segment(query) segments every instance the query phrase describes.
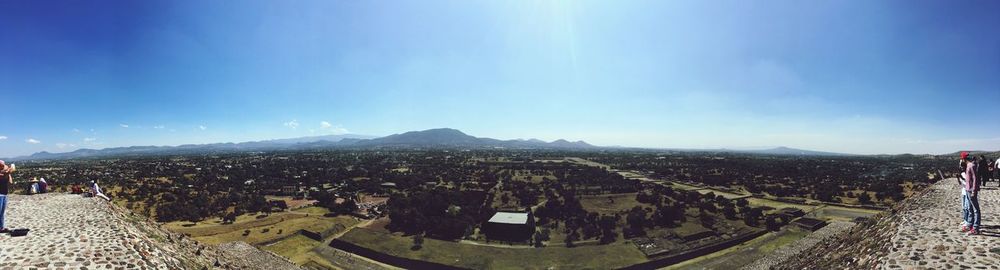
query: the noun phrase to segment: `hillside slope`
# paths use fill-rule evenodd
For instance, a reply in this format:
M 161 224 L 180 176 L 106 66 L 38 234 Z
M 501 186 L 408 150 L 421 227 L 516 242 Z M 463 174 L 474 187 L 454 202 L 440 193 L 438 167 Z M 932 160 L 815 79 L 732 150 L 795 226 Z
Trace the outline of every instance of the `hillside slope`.
M 298 269 L 298 267 L 272 253 L 259 250 L 244 243 L 229 243 L 216 247 L 201 245 L 191 239 L 161 229 L 155 224 L 129 211 L 103 200 L 61 193 L 36 195 L 10 195 L 6 221 L 8 227 L 32 229 L 28 236 L 22 237 L 11 237 L 7 234 L 0 234 L 0 268 L 24 269 L 32 268 L 117 269 Z
M 995 187 L 984 187 L 980 194 L 980 204 L 982 208 L 982 235 L 968 236 L 959 231 L 961 206 L 959 201 L 960 191 L 954 179 L 946 179 L 932 185 L 921 193 L 904 200 L 890 211 L 839 235 L 828 239 L 780 265 L 777 269 L 963 269 L 971 268 L 993 269 L 1000 264 L 1000 219 L 995 216 L 1000 210 L 1000 191 Z

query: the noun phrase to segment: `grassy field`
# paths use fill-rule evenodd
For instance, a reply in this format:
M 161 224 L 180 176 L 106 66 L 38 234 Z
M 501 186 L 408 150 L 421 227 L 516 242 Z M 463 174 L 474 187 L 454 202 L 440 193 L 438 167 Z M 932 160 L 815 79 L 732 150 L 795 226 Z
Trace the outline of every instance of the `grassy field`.
M 740 194 L 721 191 L 717 190 L 709 189 L 701 189 L 697 191 L 702 194 L 713 193 L 718 196 L 720 195 L 728 199 L 740 198 L 750 196 L 747 194 Z
M 166 223 L 164 227 L 168 229 L 179 233 L 188 234 L 194 237 L 214 235 L 237 231 L 243 232 L 243 230 L 269 226 L 288 220 L 306 217 L 305 213 L 285 212 L 280 213 L 274 213 L 263 218 L 257 219 L 255 215 L 250 214 L 238 216 L 235 222 L 231 224 L 222 224 L 221 219 L 215 218 L 196 223 L 192 223 L 184 221 L 179 221 Z
M 784 230 L 777 232 L 770 232 L 764 235 L 738 245 L 680 263 L 663 268 L 668 270 L 681 269 L 737 269 L 765 256 L 779 247 L 789 244 L 808 235 L 808 232 L 797 230 Z
M 330 218 L 321 216 L 329 211 L 325 209 L 318 207 L 306 207 L 295 211 L 275 213 L 258 220 L 255 215 L 240 215 L 233 224 L 222 224 L 220 219 L 212 219 L 194 224 L 187 222 L 173 222 L 163 225 L 169 230 L 190 235 L 200 242 L 213 245 L 232 241 L 242 241 L 252 244 L 257 244 L 286 236 L 295 233 L 301 229 L 317 232 L 322 232 L 340 226 L 344 228 L 351 226 L 359 222 L 354 218 L 347 216 L 341 216 Z M 249 235 L 243 235 L 245 230 L 250 230 Z
M 539 183 L 543 182 L 545 178 L 554 179 L 558 179 L 549 171 L 547 171 L 543 174 L 534 174 L 529 170 L 512 170 L 513 174 L 512 180 L 523 181 L 534 183 Z
M 622 267 L 646 261 L 645 256 L 630 243 L 621 242 L 603 246 L 584 246 L 573 248 L 557 247 L 535 248 L 505 248 L 471 245 L 425 238 L 423 248 L 415 251 L 411 250 L 412 238 L 360 228 L 355 228 L 339 239 L 391 255 L 475 269 L 546 269 L 550 268 L 571 269 L 605 269 Z
M 285 220 L 271 225 L 251 228 L 249 234 L 244 237 L 244 230 L 236 230 L 229 232 L 218 234 L 193 237 L 197 240 L 207 244 L 218 244 L 233 241 L 243 241 L 252 244 L 257 244 L 280 238 L 289 234 L 295 233 L 299 230 L 307 230 L 315 232 L 322 232 L 340 225 L 343 229 L 359 222 L 352 217 L 342 216 L 331 218 L 327 218 L 319 216 L 310 216 Z
M 753 198 L 747 198 L 749 204 L 756 207 L 765 206 L 773 208 L 777 210 L 788 207 L 797 208 L 807 212 L 814 210 L 816 206 L 800 204 L 790 203 L 781 202 L 767 199 Z
M 310 257 L 308 254 L 312 248 L 323 243 L 301 235 L 296 235 L 270 245 L 261 247 L 261 249 L 271 251 L 284 257 L 288 258 L 298 265 L 302 265 L 311 261 Z
M 858 217 L 869 217 L 881 212 L 880 210 L 875 210 L 856 208 L 851 208 L 835 206 L 831 206 L 827 205 L 817 209 L 814 213 L 816 216 L 821 218 L 838 220 L 843 221 L 852 221 Z
M 636 201 L 635 193 L 624 193 L 622 194 L 595 195 L 581 196 L 580 201 L 584 209 L 602 214 L 608 214 L 613 215 L 622 211 L 627 211 L 636 206 L 648 207 L 651 205 L 644 204 Z
M 809 232 L 790 227 L 783 233 L 778 236 L 763 243 L 758 247 L 760 252 L 766 254 L 772 252 L 778 248 L 796 241 L 805 237 L 809 234 Z
M 699 224 L 701 223 L 696 220 L 698 219 L 689 218 L 689 220 L 683 223 L 679 226 L 675 228 L 669 229 L 679 236 L 683 237 L 700 233 L 708 231 L 712 231 Z

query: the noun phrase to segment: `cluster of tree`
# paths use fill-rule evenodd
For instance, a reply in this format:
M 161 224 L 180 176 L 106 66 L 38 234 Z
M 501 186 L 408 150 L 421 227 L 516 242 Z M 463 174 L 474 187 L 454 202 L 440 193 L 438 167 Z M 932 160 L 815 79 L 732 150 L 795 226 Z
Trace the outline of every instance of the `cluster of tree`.
M 351 198 L 344 198 L 343 202 L 337 203 L 337 196 L 331 192 L 322 191 L 318 192 L 313 192 L 309 194 L 316 200 L 316 205 L 326 208 L 334 215 L 351 214 L 358 210 L 358 204 Z
M 602 215 L 595 212 L 589 212 L 584 209 L 577 196 L 573 190 L 564 189 L 557 185 L 555 189 L 546 193 L 546 203 L 535 209 L 534 215 L 539 218 L 538 225 L 545 225 L 550 223 L 557 224 L 562 221 L 564 232 L 567 236 L 564 241 L 567 247 L 574 247 L 574 242 L 587 239 L 596 239 L 603 244 L 614 242 L 618 238 L 617 227 L 618 221 L 622 218 L 618 215 Z
M 196 222 L 212 217 L 225 217 L 231 215 L 239 215 L 244 213 L 265 212 L 270 212 L 272 208 L 270 203 L 262 196 L 258 194 L 245 195 L 241 193 L 226 193 L 211 195 L 206 191 L 194 192 L 186 190 L 177 190 L 173 192 L 160 193 L 158 200 L 151 197 L 146 202 L 146 209 L 155 208 L 155 215 L 158 222 L 166 222 L 182 220 Z
M 653 209 L 635 207 L 629 211 L 626 219 L 628 227 L 623 230 L 625 237 L 628 238 L 645 235 L 645 229 L 655 227 L 676 227 L 687 220 L 686 211 L 690 209 L 698 209 L 698 220 L 705 228 L 713 228 L 719 221 L 716 217 L 720 212 L 724 218 L 731 220 L 742 220 L 749 226 L 758 226 L 760 220 L 763 216 L 763 209 L 758 207 L 751 207 L 746 199 L 731 200 L 711 192 L 704 194 L 694 191 L 675 190 L 669 187 L 651 184 L 646 187 L 648 188 L 636 194 L 636 200 L 640 202 L 653 205 Z
M 671 180 L 690 181 L 716 186 L 742 186 L 752 193 L 764 192 L 779 197 L 791 197 L 812 198 L 823 201 L 837 202 L 850 191 L 859 190 L 876 192 L 875 203 L 889 203 L 882 200 L 900 201 L 904 196 L 902 186 L 906 182 L 913 182 L 922 187 L 934 180 L 927 175 L 940 169 L 954 167 L 954 158 L 935 156 L 916 156 L 910 155 L 888 156 L 848 156 L 838 157 L 816 156 L 785 156 L 721 153 L 683 153 L 634 152 L 626 154 L 618 153 L 592 153 L 589 159 L 623 169 L 651 172 L 653 177 Z
M 488 215 L 492 215 L 493 211 L 482 211 L 486 193 L 479 191 L 462 191 L 437 188 L 438 189 L 420 190 L 393 194 L 388 203 L 389 216 L 391 221 L 387 228 L 394 231 L 401 231 L 408 234 L 423 234 L 440 239 L 457 239 L 470 234 L 477 220 L 486 220 Z

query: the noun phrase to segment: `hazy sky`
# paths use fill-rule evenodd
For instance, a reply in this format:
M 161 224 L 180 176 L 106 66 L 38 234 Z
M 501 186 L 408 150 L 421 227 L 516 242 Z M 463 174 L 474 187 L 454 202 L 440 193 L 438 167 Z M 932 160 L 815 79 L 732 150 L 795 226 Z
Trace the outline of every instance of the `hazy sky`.
M 693 148 L 784 146 L 851 153 L 944 153 L 964 149 L 1000 150 L 1000 1 L 465 1 L 0 1 L 0 158 L 42 151 L 63 152 L 83 148 L 243 141 L 341 133 L 381 135 L 449 126 L 479 137 L 583 140 L 600 145 Z

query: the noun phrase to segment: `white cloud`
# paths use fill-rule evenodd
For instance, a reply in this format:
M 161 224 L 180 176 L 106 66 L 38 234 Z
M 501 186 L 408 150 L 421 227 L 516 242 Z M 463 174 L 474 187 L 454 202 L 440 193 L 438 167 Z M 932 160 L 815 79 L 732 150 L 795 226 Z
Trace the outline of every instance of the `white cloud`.
M 320 123 L 321 129 L 326 130 L 330 130 L 334 134 L 340 135 L 341 134 L 346 134 L 350 132 L 345 128 L 340 125 L 333 125 L 330 123 L 326 121 L 321 121 Z
M 163 125 L 157 125 L 152 127 L 155 129 L 163 129 L 166 127 Z
M 294 119 L 288 122 L 283 123 L 284 126 L 289 127 L 293 129 L 298 129 L 296 128 L 300 125 L 299 124 L 296 119 L 295 121 Z
M 60 148 L 61 149 L 69 147 L 73 147 L 77 146 L 73 144 L 60 143 L 56 143 L 56 147 Z
M 207 128 L 207 127 L 203 125 L 199 125 L 198 128 L 201 130 L 206 130 Z
M 41 141 L 31 138 L 28 139 L 24 141 L 31 144 L 36 144 L 41 143 Z
M 5 140 L 9 138 L 6 136 L 0 136 L 0 140 Z
M 119 126 L 123 128 L 129 128 L 129 125 L 125 124 L 120 124 Z
M 81 131 L 79 129 L 75 128 L 71 130 L 75 133 L 80 133 Z
M 83 141 L 86 142 L 92 142 L 98 140 L 95 138 L 90 137 L 88 138 L 84 138 Z
M 347 134 L 350 133 L 347 129 L 340 126 L 337 126 L 333 128 L 333 134 L 339 135 L 343 134 Z

